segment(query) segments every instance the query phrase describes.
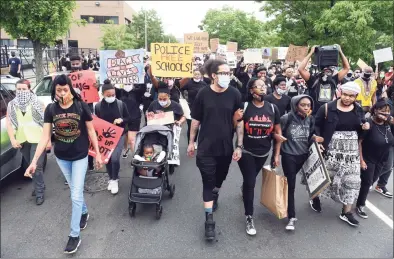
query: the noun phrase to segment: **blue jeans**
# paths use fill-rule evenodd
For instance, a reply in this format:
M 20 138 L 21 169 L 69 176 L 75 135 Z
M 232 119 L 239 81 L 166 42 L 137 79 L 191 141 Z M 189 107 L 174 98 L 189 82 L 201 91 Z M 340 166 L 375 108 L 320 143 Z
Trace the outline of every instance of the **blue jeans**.
M 86 214 L 88 211 L 86 204 L 84 200 L 84 194 L 83 194 L 85 178 L 86 173 L 88 164 L 88 155 L 84 158 L 76 161 L 69 161 L 63 160 L 56 158 L 58 164 L 61 170 L 69 185 L 71 193 L 72 209 L 71 225 L 71 230 L 70 237 L 78 237 L 80 233 L 80 222 L 82 214 Z

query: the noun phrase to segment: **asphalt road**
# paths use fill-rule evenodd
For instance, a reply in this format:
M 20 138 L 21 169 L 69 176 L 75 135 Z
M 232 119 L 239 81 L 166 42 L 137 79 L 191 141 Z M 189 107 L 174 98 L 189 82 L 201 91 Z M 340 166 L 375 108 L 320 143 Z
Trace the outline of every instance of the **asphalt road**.
M 186 138 L 184 129 L 181 144 L 181 164 L 171 179 L 176 185 L 175 197 L 171 200 L 166 193 L 163 200 L 163 214 L 161 220 L 156 220 L 154 206 L 138 205 L 135 219 L 129 216 L 127 199 L 131 178 L 129 159 L 122 159 L 120 186 L 120 192 L 116 197 L 105 191 L 85 195 L 90 215 L 88 226 L 82 233 L 82 243 L 75 257 L 105 258 L 136 257 L 218 257 L 327 258 L 393 258 L 393 230 L 370 211 L 368 220 L 359 219 L 362 226 L 354 228 L 341 221 L 338 217 L 342 207 L 330 200 L 324 200 L 322 204 L 323 212 L 319 214 L 312 211 L 309 206 L 307 193 L 304 186 L 297 184 L 296 195 L 296 208 L 297 214 L 296 231 L 289 233 L 285 231 L 286 219 L 278 220 L 269 211 L 259 204 L 261 184 L 261 173 L 255 191 L 255 223 L 258 235 L 249 238 L 245 231 L 245 218 L 240 192 L 242 178 L 237 164 L 233 162 L 227 179 L 220 193 L 219 208 L 215 215 L 217 231 L 217 241 L 209 244 L 203 239 L 204 231 L 204 211 L 202 205 L 202 190 L 201 177 L 194 160 L 186 157 Z M 45 173 L 46 189 L 46 202 L 41 206 L 36 206 L 34 200 L 31 196 L 32 186 L 30 181 L 14 175 L 2 182 L 1 195 L 1 258 L 52 257 L 68 257 L 62 253 L 68 239 L 71 210 L 70 193 L 53 156 L 50 155 Z M 393 211 L 393 201 L 371 191 L 368 200 L 392 219 Z M 388 189 L 393 190 L 392 177 Z

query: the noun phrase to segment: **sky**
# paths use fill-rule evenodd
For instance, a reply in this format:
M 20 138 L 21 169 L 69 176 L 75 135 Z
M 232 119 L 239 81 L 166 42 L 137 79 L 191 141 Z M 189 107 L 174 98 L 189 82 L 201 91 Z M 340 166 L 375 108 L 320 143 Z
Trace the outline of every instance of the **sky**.
M 253 1 L 127 1 L 134 10 L 138 12 L 143 8 L 146 9 L 155 9 L 162 20 L 165 34 L 172 34 L 177 38 L 183 38 L 184 33 L 191 33 L 200 31 L 198 28 L 206 13 L 211 8 L 216 9 L 220 9 L 224 6 L 227 5 L 255 15 L 257 19 L 264 21 L 266 19 L 264 13 L 258 11 L 262 4 L 256 3 Z

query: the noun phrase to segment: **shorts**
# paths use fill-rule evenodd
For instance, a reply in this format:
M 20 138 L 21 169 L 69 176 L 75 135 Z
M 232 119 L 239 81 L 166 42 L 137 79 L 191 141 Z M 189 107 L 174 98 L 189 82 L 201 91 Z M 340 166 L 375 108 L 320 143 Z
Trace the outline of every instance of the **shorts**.
M 138 132 L 140 130 L 141 118 L 137 119 L 134 119 L 129 122 L 125 128 L 127 131 L 131 131 Z

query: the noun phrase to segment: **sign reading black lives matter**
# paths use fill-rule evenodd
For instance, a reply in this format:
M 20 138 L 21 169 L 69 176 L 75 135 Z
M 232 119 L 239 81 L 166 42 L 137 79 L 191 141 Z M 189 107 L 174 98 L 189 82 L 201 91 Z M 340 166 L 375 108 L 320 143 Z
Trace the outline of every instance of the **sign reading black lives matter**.
M 315 142 L 309 149 L 309 154 L 308 158 L 300 171 L 302 174 L 304 179 L 303 179 L 306 183 L 307 190 L 310 196 L 310 198 L 314 198 L 322 192 L 326 188 L 330 185 L 331 181 L 328 173 L 325 166 L 323 158 L 319 150 L 318 144 Z

